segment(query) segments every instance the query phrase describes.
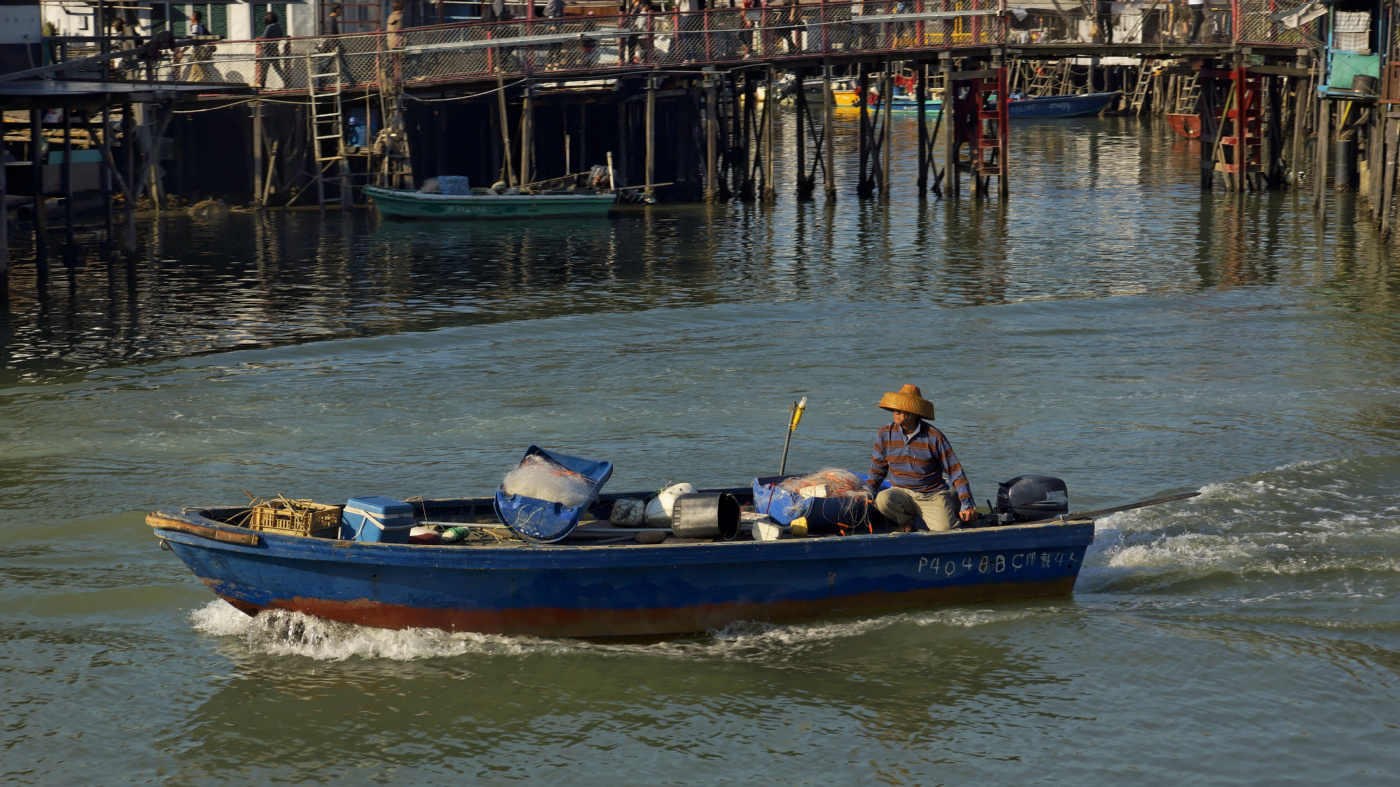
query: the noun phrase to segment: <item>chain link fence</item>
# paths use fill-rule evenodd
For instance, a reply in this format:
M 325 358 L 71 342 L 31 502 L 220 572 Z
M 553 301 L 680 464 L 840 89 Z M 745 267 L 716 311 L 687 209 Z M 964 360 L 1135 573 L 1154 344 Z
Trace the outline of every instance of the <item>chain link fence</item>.
M 184 47 L 176 57 L 161 63 L 157 76 L 163 80 L 245 83 L 273 91 L 305 91 L 313 84 L 318 90 L 399 84 L 427 84 L 497 76 L 515 77 L 639 68 L 701 66 L 841 53 L 874 53 L 1000 45 L 1007 31 L 1000 0 L 907 0 L 903 2 L 799 3 L 755 9 L 716 9 L 616 16 L 519 19 L 499 23 L 455 25 L 366 34 L 250 41 L 220 41 Z

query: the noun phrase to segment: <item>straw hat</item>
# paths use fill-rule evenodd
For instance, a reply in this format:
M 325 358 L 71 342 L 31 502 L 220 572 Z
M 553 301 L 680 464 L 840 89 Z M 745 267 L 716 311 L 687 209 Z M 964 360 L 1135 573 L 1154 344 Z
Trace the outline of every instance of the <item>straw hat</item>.
M 907 383 L 897 392 L 889 392 L 884 394 L 878 405 L 881 409 L 893 411 L 897 410 L 915 414 L 928 419 L 934 419 L 934 406 L 932 402 L 922 397 L 920 389 L 916 386 Z

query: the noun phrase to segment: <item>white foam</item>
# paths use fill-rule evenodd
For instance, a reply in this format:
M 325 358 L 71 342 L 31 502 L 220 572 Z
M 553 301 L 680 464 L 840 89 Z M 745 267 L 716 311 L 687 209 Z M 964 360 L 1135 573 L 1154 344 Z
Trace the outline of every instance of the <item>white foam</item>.
M 294 612 L 268 611 L 251 618 L 221 600 L 215 600 L 189 615 L 197 630 L 216 636 L 240 638 L 249 651 L 273 655 L 295 655 L 322 661 L 341 661 L 352 658 L 379 658 L 403 661 L 458 656 L 467 654 L 512 655 L 559 651 L 569 647 L 565 643 L 528 637 L 511 637 L 470 633 L 453 633 L 430 629 L 390 630 L 329 621 Z

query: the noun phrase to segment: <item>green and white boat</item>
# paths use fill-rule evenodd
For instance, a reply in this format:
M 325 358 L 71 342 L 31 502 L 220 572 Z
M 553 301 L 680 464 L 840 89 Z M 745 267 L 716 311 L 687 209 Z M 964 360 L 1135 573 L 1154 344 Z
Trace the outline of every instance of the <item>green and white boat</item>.
M 428 220 L 502 220 L 526 218 L 573 218 L 606 217 L 616 201 L 615 192 L 550 192 L 530 194 L 498 194 L 482 189 L 473 189 L 470 195 L 452 195 L 388 189 L 370 186 L 364 191 L 373 201 L 381 216 L 387 219 Z

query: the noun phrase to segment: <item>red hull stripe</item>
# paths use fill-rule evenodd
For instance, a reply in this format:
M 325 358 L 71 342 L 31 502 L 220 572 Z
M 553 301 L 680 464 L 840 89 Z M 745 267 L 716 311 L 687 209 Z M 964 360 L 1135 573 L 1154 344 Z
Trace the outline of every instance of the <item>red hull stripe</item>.
M 705 632 L 742 620 L 785 623 L 839 616 L 864 615 L 945 605 L 969 604 L 1071 594 L 1075 581 L 1074 575 L 1037 583 L 1005 583 L 925 589 L 894 594 L 875 592 L 810 601 L 744 602 L 647 609 L 595 609 L 543 608 L 500 610 L 431 609 L 384 604 L 367 600 L 343 602 L 300 597 L 278 601 L 264 608 L 220 594 L 223 599 L 249 615 L 265 609 L 284 609 L 335 621 L 390 629 L 423 628 L 495 634 L 558 637 L 652 636 Z

